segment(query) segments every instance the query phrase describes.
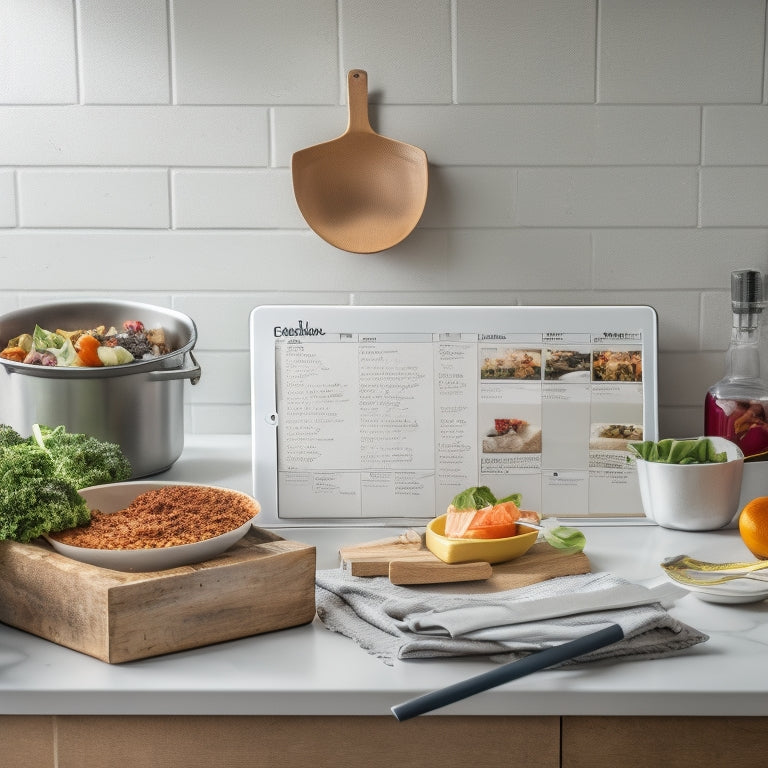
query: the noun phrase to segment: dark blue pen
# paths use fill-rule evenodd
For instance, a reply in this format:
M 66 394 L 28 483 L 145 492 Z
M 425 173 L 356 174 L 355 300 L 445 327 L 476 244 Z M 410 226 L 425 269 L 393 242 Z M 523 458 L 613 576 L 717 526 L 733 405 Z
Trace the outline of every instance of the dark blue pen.
M 510 681 L 521 678 L 534 672 L 577 657 L 611 644 L 618 642 L 624 638 L 624 633 L 620 626 L 613 624 L 605 628 L 568 642 L 530 654 L 522 659 L 508 663 L 484 673 L 406 701 L 391 708 L 392 713 L 400 722 L 445 706 Z

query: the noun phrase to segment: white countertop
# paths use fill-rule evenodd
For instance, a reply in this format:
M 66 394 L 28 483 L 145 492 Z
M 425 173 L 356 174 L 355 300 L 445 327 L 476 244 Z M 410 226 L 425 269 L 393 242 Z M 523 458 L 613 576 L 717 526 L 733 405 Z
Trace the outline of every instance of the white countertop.
M 390 706 L 489 669 L 496 665 L 480 659 L 420 660 L 385 665 L 345 637 L 329 632 L 316 619 L 313 624 L 155 658 L 112 665 L 0 624 L 0 714 L 203 715 L 390 715 Z M 768 644 L 768 602 L 734 606 L 707 603 L 687 594 L 672 607 L 671 614 L 711 636 L 709 640 L 675 657 L 655 660 L 603 662 L 560 670 L 545 670 L 439 710 L 438 715 L 768 715 L 768 675 L 764 669 Z M 700 533 L 672 531 L 649 525 L 586 526 L 587 552 L 594 570 L 610 571 L 645 584 L 664 580 L 657 564 L 667 556 L 685 553 L 711 560 L 753 559 L 734 530 Z M 208 483 L 251 491 L 249 436 L 188 436 L 183 456 L 172 469 L 155 478 Z M 338 546 L 385 536 L 383 529 L 280 529 L 280 536 L 317 545 L 319 569 L 336 566 Z

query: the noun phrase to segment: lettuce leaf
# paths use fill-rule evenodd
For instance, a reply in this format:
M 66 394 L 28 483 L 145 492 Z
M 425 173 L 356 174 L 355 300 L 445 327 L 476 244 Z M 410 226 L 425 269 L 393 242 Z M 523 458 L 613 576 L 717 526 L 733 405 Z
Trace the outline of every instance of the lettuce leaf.
M 494 495 L 487 486 L 482 486 L 478 487 L 471 487 L 461 492 L 454 497 L 451 503 L 455 509 L 459 510 L 470 509 L 481 509 L 490 505 L 494 505 L 497 501 Z
M 705 438 L 679 440 L 671 439 L 666 439 L 656 442 L 648 441 L 629 443 L 627 448 L 644 461 L 674 464 L 688 464 L 721 463 L 727 461 L 727 455 L 725 451 L 718 452 L 709 438 Z

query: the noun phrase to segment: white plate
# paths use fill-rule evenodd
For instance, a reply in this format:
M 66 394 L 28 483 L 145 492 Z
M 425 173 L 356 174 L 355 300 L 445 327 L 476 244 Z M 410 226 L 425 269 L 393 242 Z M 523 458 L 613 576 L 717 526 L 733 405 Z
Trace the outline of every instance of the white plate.
M 687 590 L 699 599 L 706 602 L 725 604 L 740 604 L 758 602 L 768 599 L 768 583 L 764 582 L 751 581 L 747 579 L 739 579 L 720 584 L 701 586 L 684 583 L 678 581 L 665 572 L 666 577 L 673 583 Z
M 247 533 L 255 518 L 233 530 L 216 537 L 193 543 L 162 548 L 122 550 L 97 549 L 73 546 L 45 537 L 57 553 L 78 561 L 117 571 L 139 572 L 158 571 L 205 561 L 222 553 L 231 547 Z M 117 483 L 90 487 L 79 491 L 91 509 L 98 509 L 104 513 L 112 513 L 128 506 L 141 493 L 169 486 L 186 485 L 194 486 L 199 484 L 175 482 L 148 481 Z M 250 500 L 258 508 L 257 502 L 246 494 L 241 494 Z M 239 492 L 223 489 L 235 493 Z
M 591 374 L 590 371 L 574 371 L 572 372 L 566 373 L 558 377 L 557 381 L 573 381 L 586 382 L 590 381 Z

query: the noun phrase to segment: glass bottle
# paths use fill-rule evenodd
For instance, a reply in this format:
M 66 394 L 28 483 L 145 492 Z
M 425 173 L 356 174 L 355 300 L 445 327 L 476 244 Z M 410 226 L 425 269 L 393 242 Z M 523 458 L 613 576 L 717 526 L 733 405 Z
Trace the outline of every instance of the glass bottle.
M 739 445 L 745 456 L 756 456 L 763 453 L 768 460 L 768 386 L 761 375 L 760 348 L 760 333 L 764 307 L 763 296 L 763 284 L 761 272 L 753 270 L 740 270 L 731 273 L 731 298 L 733 318 L 731 340 L 726 356 L 726 375 L 708 390 L 705 400 L 705 435 L 723 437 Z

